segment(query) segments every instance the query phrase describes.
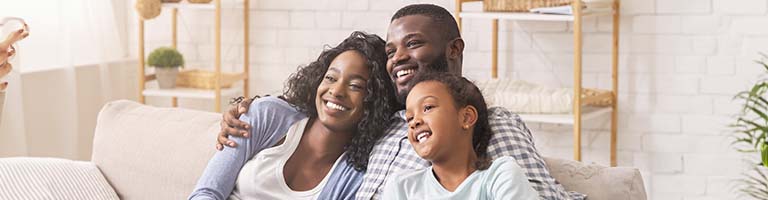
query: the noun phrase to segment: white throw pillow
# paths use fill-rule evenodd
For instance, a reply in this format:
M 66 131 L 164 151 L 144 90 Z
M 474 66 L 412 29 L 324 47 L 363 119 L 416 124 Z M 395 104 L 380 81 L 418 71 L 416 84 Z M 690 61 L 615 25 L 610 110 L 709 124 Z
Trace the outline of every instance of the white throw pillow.
M 95 164 L 88 162 L 70 160 L 54 158 L 43 158 L 15 157 L 13 158 L 0 158 L 0 192 L 0 199 L 27 199 L 32 200 L 43 199 L 72 200 L 100 200 L 119 199 L 116 193 L 106 180 Z

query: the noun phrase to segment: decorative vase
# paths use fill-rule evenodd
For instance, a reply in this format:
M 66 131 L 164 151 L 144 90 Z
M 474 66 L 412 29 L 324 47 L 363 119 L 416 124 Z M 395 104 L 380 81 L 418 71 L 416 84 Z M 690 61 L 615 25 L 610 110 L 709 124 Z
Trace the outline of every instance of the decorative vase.
M 171 89 L 175 88 L 176 79 L 179 72 L 179 68 L 177 67 L 156 67 L 156 76 L 159 84 L 159 88 L 164 89 Z

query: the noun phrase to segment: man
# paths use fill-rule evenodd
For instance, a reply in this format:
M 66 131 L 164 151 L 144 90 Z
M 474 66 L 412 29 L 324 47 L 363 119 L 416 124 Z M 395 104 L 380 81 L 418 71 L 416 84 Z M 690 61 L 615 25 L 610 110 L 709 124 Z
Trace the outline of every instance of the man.
M 435 5 L 417 4 L 404 7 L 395 13 L 388 28 L 386 52 L 388 58 L 387 69 L 395 84 L 400 102 L 404 103 L 405 98 L 410 90 L 408 86 L 413 77 L 421 73 L 429 73 L 435 71 L 460 74 L 462 70 L 462 61 L 464 45 L 455 20 L 447 10 Z M 512 156 L 525 171 L 531 184 L 538 192 L 542 199 L 583 199 L 584 195 L 566 192 L 562 186 L 551 177 L 541 156 L 536 152 L 531 133 L 517 115 L 513 114 L 502 108 L 497 107 L 489 109 L 489 118 L 493 135 L 488 149 L 490 157 Z M 418 156 L 407 141 L 407 126 L 403 109 L 394 115 L 392 123 L 384 135 L 373 148 L 369 161 L 369 165 L 357 195 L 357 199 L 378 199 L 387 177 L 397 171 L 428 167 L 429 163 Z M 248 136 L 248 125 L 238 120 L 238 116 L 246 111 L 250 101 L 245 101 L 225 114 L 218 140 L 217 148 L 221 149 L 223 144 L 233 147 L 237 144 L 227 139 L 228 135 L 239 136 Z

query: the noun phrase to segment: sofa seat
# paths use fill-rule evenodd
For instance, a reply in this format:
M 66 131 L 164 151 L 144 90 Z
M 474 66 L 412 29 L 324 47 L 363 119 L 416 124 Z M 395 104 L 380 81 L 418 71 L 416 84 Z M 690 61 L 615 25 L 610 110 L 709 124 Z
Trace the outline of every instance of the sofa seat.
M 161 108 L 144 105 L 132 101 L 121 100 L 107 103 L 99 113 L 95 133 L 91 162 L 85 162 L 46 158 L 0 158 L 0 189 L 10 184 L 34 184 L 39 177 L 38 173 L 45 173 L 51 183 L 89 183 L 93 185 L 106 185 L 121 199 L 127 200 L 164 199 L 185 199 L 193 189 L 199 177 L 214 153 L 215 138 L 220 128 L 221 115 L 217 113 L 205 112 L 179 108 Z M 545 158 L 552 175 L 567 189 L 587 194 L 589 200 L 642 200 L 646 198 L 642 177 L 637 169 L 625 167 L 607 167 L 553 158 Z M 19 193 L 21 199 L 110 199 L 110 196 L 66 196 L 75 194 L 71 190 L 94 190 L 99 187 L 72 187 L 50 190 L 56 198 L 38 198 L 32 194 Z M 90 176 L 67 176 L 67 167 L 89 171 Z M 20 161 L 24 162 L 25 169 L 6 167 Z M 54 161 L 58 167 L 44 167 Z M 18 187 L 10 187 L 11 192 L 22 190 Z M 33 173 L 23 172 L 32 169 Z M 13 179 L 5 178 L 12 175 Z

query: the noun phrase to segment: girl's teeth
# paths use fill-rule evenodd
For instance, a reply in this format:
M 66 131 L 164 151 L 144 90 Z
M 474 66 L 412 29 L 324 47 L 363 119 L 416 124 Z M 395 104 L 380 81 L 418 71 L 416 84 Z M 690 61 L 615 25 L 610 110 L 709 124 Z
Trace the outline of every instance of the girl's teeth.
M 337 104 L 335 104 L 331 102 L 327 102 L 326 105 L 328 107 L 332 109 L 334 109 L 342 111 L 348 110 L 347 109 Z
M 422 143 L 428 138 L 429 134 L 430 133 L 424 132 L 421 133 L 417 135 L 417 139 L 419 143 Z

